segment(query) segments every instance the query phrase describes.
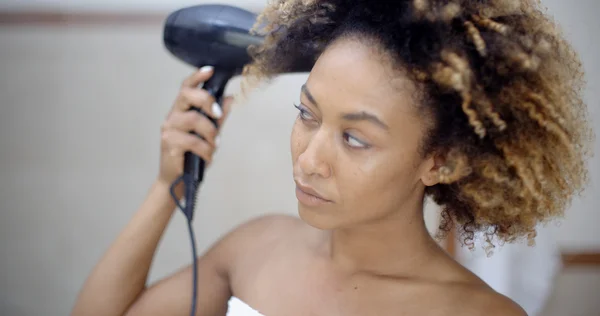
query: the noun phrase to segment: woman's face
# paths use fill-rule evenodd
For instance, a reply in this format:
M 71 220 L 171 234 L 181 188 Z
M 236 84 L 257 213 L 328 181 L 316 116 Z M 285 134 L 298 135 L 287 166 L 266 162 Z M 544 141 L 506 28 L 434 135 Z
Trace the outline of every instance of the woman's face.
M 426 120 L 418 113 L 413 101 L 414 85 L 391 67 L 378 51 L 355 40 L 341 39 L 327 49 L 318 60 L 301 92 L 298 117 L 294 125 L 291 137 L 294 179 L 297 184 L 297 194 L 300 217 L 311 225 L 324 229 L 347 227 L 383 218 L 395 214 L 409 205 L 420 205 L 425 185 L 434 185 L 434 159 L 420 156 L 419 146 L 426 129 Z M 322 199 L 313 197 L 318 194 Z

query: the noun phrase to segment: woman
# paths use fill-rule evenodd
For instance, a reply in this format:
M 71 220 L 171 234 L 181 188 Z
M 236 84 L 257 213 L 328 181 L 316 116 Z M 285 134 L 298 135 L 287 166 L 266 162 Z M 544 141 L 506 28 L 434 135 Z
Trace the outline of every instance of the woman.
M 198 315 L 218 315 L 233 314 L 239 304 L 268 315 L 525 315 L 518 305 L 495 292 L 446 254 L 427 232 L 423 217 L 424 197 L 432 197 L 443 209 L 442 233 L 457 225 L 467 246 L 480 236 L 490 245 L 524 238 L 533 242 L 536 224 L 561 215 L 573 195 L 581 190 L 586 180 L 585 162 L 590 136 L 580 91 L 581 68 L 578 59 L 556 28 L 539 10 L 535 1 L 456 1 L 290 0 L 271 3 L 259 19 L 267 38 L 263 46 L 252 50 L 253 62 L 244 72 L 248 79 L 267 79 L 301 61 L 315 64 L 300 92 L 299 113 L 290 137 L 299 219 L 282 216 L 266 216 L 247 222 L 227 234 L 199 258 Z M 222 112 L 212 106 L 214 99 L 197 86 L 211 77 L 212 69 L 206 67 L 186 79 L 162 130 L 161 168 L 144 203 L 86 281 L 76 303 L 73 315 L 188 315 L 192 272 L 190 266 L 151 286 L 145 284 L 154 251 L 175 208 L 167 189 L 182 171 L 183 153 L 190 150 L 210 162 L 215 148 L 217 132 L 206 118 L 186 110 L 198 106 L 223 123 L 231 106 L 231 97 L 224 102 Z M 206 142 L 187 133 L 191 129 L 204 136 Z

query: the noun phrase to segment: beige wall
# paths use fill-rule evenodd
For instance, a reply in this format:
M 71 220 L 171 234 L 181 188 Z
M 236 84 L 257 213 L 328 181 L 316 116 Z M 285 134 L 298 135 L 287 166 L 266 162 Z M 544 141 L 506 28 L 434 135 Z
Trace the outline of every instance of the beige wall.
M 572 1 L 550 0 L 541 0 L 548 5 L 550 11 L 561 25 L 565 33 L 578 51 L 585 67 L 588 84 L 585 90 L 585 99 L 590 108 L 592 122 L 597 134 L 600 129 L 600 62 L 598 58 L 600 54 L 600 41 L 596 40 L 598 31 L 600 27 L 600 20 L 596 17 L 600 9 L 600 3 L 596 0 L 580 0 Z M 583 198 L 575 200 L 567 214 L 567 218 L 562 222 L 558 231 L 558 240 L 561 246 L 571 249 L 600 249 L 600 231 L 596 228 L 600 220 L 600 212 L 597 207 L 600 203 L 600 145 L 600 137 L 597 137 L 594 148 L 596 155 L 590 163 L 591 173 L 591 185 Z
M 148 12 L 166 12 L 175 10 L 181 7 L 205 3 L 214 3 L 234 5 L 243 7 L 250 10 L 257 11 L 263 7 L 267 0 L 222 0 L 218 1 L 202 0 L 129 0 L 125 1 L 119 0 L 2 0 L 0 3 L 0 10 L 11 11 L 38 11 L 43 10 L 54 11 L 58 10 L 65 11 L 74 11 L 78 12 L 85 11 L 101 11 L 124 12 L 124 11 L 137 12 L 143 11 Z
M 600 314 L 600 301 L 598 298 L 600 291 L 600 269 L 597 265 L 596 267 L 581 267 L 565 269 L 562 273 L 557 276 L 555 281 L 556 286 L 548 298 L 548 302 L 542 316 L 595 316 Z
M 163 48 L 161 42 L 161 24 L 137 26 L 81 26 L 77 27 L 5 26 L 0 27 L 0 57 L 2 73 L 0 80 L 0 308 L 2 315 L 64 315 L 68 313 L 76 293 L 88 272 L 139 204 L 156 172 L 159 126 L 177 91 L 181 80 L 193 70 L 171 57 Z M 223 131 L 222 145 L 202 189 L 195 224 L 198 246 L 201 251 L 227 229 L 251 217 L 267 212 L 296 213 L 288 149 L 289 128 L 295 114 L 291 105 L 297 98 L 299 86 L 305 75 L 283 76 L 235 109 Z M 572 5 L 554 0 L 552 4 L 582 53 L 589 75 L 588 100 L 592 103 L 595 122 L 600 122 L 596 96 L 600 88 L 599 70 L 596 58 L 600 51 L 592 32 L 599 29 L 595 14 L 600 6 L 591 0 Z M 596 226 L 600 217 L 594 206 L 599 204 L 598 195 L 592 194 L 575 204 L 569 217 L 559 229 L 559 242 L 566 247 L 600 247 L 600 236 Z M 191 256 L 187 232 L 182 215 L 175 217 L 161 244 L 150 277 L 155 280 L 190 262 Z M 582 284 L 580 276 L 573 277 L 561 276 L 558 295 L 562 300 L 568 292 L 584 298 L 592 290 L 598 292 L 598 285 Z M 596 159 L 593 165 L 593 181 L 600 181 Z M 233 80 L 230 91 L 234 91 L 238 80 Z M 566 302 L 558 305 L 577 307 Z M 595 301 L 587 299 L 588 307 Z

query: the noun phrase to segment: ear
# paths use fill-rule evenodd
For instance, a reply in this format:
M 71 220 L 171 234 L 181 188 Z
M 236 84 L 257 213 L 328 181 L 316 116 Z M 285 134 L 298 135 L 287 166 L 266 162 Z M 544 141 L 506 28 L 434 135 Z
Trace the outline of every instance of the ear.
M 421 176 L 421 180 L 425 186 L 432 186 L 440 183 L 440 169 L 444 168 L 446 161 L 445 155 L 438 153 L 433 153 L 426 159 L 423 165 L 423 171 Z

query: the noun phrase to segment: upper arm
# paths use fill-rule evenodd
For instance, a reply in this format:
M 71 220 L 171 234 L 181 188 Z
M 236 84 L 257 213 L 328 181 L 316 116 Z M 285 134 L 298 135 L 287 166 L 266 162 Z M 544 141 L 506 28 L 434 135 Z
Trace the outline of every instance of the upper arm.
M 278 226 L 279 222 L 289 220 L 284 216 L 270 215 L 251 220 L 242 224 L 228 233 L 220 239 L 198 258 L 198 280 L 197 311 L 196 316 L 208 316 L 225 315 L 227 310 L 227 303 L 232 294 L 230 272 L 234 268 L 235 263 L 256 252 L 255 249 L 264 245 L 272 234 L 272 228 Z M 127 316 L 177 315 L 188 316 L 191 307 L 193 270 L 192 265 L 188 265 L 170 276 L 147 288 L 140 296 L 127 312 Z

